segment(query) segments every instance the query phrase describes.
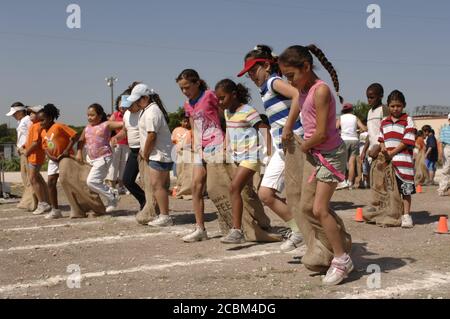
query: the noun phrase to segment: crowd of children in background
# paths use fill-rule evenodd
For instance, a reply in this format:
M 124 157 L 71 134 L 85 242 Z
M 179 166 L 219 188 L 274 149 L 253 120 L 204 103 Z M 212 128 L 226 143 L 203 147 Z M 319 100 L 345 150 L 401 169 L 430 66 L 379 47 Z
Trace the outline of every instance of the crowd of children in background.
M 52 104 L 26 108 L 22 103 L 15 103 L 7 115 L 15 117 L 18 122 L 18 147 L 31 184 L 39 202 L 34 214 L 38 215 L 47 213 L 46 218 L 61 218 L 56 187 L 59 174 L 59 161 L 74 154 L 74 145 L 77 149 L 76 159 L 92 166 L 86 182 L 90 189 L 107 199 L 106 211 L 111 213 L 117 206 L 120 195 L 128 191 L 139 203 L 141 210 L 149 199 L 136 181 L 139 173 L 139 161 L 143 159 L 150 168 L 150 184 L 161 214 L 148 225 L 155 227 L 173 226 L 173 220 L 169 213 L 169 196 L 170 172 L 174 165 L 172 150 L 174 143 L 178 151 L 189 148 L 193 153 L 192 196 L 196 225 L 195 230 L 182 238 L 186 243 L 208 239 L 204 216 L 204 197 L 207 175 L 207 163 L 226 151 L 236 169 L 230 188 L 233 229 L 220 240 L 226 244 L 239 244 L 245 241 L 242 225 L 243 203 L 241 192 L 263 168 L 263 177 L 258 189 L 259 199 L 286 223 L 290 231 L 281 247 L 281 251 L 291 251 L 303 243 L 303 238 L 292 212 L 281 195 L 284 188 L 285 162 L 285 144 L 296 136 L 302 141 L 301 150 L 315 158 L 317 184 L 313 206 L 314 215 L 323 227 L 332 247 L 335 257 L 324 280 L 324 284 L 338 284 L 353 270 L 353 262 L 340 243 L 337 222 L 329 214 L 330 201 L 336 189 L 360 187 L 368 189 L 370 165 L 380 152 L 393 164 L 399 190 L 404 203 L 402 226 L 406 228 L 414 227 L 411 215 L 411 195 L 415 193 L 414 173 L 414 158 L 418 152 L 425 152 L 429 181 L 433 184 L 438 158 L 437 140 L 431 127 L 425 126 L 418 133 L 411 118 L 405 112 L 406 100 L 402 92 L 395 90 L 388 97 L 387 106 L 383 105 L 384 89 L 379 83 L 371 84 L 366 91 L 370 108 L 366 119 L 360 119 L 354 115 L 353 104 L 345 103 L 339 110 L 332 89 L 314 73 L 313 55 L 329 73 L 340 103 L 345 102 L 340 95 L 340 84 L 334 67 L 319 48 L 313 45 L 288 47 L 278 58 L 266 45 L 259 45 L 245 56 L 244 68 L 238 76 L 247 75 L 259 89 L 268 121 L 250 104 L 249 89 L 229 79 L 219 81 L 212 92 L 194 69 L 185 69 L 175 80 L 187 100 L 184 106 L 185 115 L 180 128 L 170 133 L 168 115 L 158 94 L 143 83 L 135 82 L 119 96 L 116 103 L 117 111 L 108 119 L 100 104 L 92 104 L 87 109 L 87 126 L 80 135 L 66 125 L 56 122 L 61 112 Z M 447 184 L 450 174 L 450 127 L 445 127 L 440 134 L 445 158 L 444 177 Z M 48 157 L 48 186 L 39 172 Z M 439 191 L 443 195 L 446 186 L 443 181 Z M 355 186 L 355 179 L 359 172 L 360 184 Z M 261 145 L 264 145 L 265 154 L 261 155 Z

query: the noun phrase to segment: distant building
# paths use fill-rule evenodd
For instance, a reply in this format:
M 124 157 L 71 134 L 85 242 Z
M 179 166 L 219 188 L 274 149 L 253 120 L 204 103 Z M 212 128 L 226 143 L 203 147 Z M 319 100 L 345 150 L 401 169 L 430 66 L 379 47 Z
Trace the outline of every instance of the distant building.
M 413 114 L 411 114 L 415 117 L 430 117 L 447 116 L 450 112 L 450 106 L 445 106 L 429 105 L 425 105 L 423 106 L 419 106 L 415 108 Z
M 430 125 L 435 131 L 435 135 L 438 140 L 439 138 L 441 129 L 448 124 L 448 115 L 450 112 L 450 106 L 439 106 L 432 105 L 428 106 L 420 106 L 416 107 L 413 113 L 413 118 L 416 127 L 419 131 L 424 125 Z

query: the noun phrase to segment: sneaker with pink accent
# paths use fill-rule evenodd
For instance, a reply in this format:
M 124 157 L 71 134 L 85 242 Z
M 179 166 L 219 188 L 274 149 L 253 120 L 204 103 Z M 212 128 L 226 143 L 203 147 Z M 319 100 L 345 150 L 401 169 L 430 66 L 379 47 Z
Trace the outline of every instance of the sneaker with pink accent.
M 322 281 L 323 284 L 331 286 L 337 285 L 347 278 L 350 273 L 354 270 L 354 266 L 350 256 L 347 255 L 345 261 L 342 261 L 336 258 L 334 258 L 330 267 Z

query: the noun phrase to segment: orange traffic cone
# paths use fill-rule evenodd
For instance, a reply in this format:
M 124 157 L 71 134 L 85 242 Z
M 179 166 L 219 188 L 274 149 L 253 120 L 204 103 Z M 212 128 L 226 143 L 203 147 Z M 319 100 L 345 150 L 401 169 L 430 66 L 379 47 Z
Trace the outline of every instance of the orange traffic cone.
M 172 191 L 172 197 L 174 197 L 174 199 L 177 195 L 177 187 L 175 186 Z
M 420 185 L 418 185 L 416 190 L 418 194 L 424 193 L 423 192 L 422 185 L 418 184 Z
M 441 234 L 448 234 L 450 233 L 448 227 L 448 221 L 447 216 L 444 216 L 440 217 L 438 225 L 438 231 L 437 229 L 436 233 Z
M 356 215 L 354 220 L 357 222 L 364 222 L 363 215 L 363 209 L 361 208 L 357 208 L 357 210 Z

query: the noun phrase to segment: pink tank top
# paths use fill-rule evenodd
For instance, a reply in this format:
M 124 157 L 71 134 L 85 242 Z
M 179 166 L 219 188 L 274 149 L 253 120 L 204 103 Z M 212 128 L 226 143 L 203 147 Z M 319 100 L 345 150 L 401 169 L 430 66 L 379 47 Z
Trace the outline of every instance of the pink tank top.
M 111 136 L 111 132 L 107 126 L 108 122 L 104 122 L 95 126 L 88 125 L 85 129 L 85 135 L 86 145 L 88 153 L 90 159 L 97 159 L 103 157 L 112 156 L 112 151 L 109 143 Z
M 314 103 L 315 90 L 322 84 L 328 86 L 323 80 L 317 80 L 317 82 L 312 86 L 307 94 L 302 94 L 300 98 L 300 105 L 302 105 L 302 122 L 304 130 L 304 136 L 305 140 L 309 140 L 316 131 L 317 126 L 316 117 L 317 119 L 316 107 Z M 327 140 L 323 143 L 314 147 L 314 150 L 322 151 L 326 152 L 331 151 L 339 147 L 343 142 L 336 127 L 336 102 L 334 97 L 332 94 L 329 108 L 329 112 L 327 120 Z
M 116 122 L 120 122 L 121 124 L 123 121 L 123 114 L 119 111 L 117 111 L 113 113 L 114 117 Z M 127 138 L 125 138 L 118 141 L 117 142 L 118 144 L 123 145 L 128 145 L 128 141 Z M 115 130 L 116 134 L 118 134 L 123 130 Z

